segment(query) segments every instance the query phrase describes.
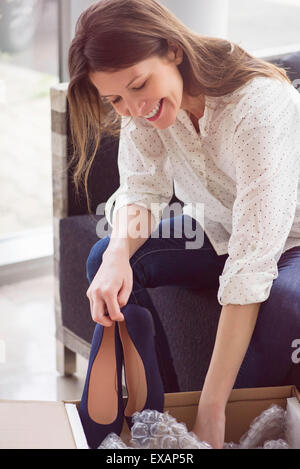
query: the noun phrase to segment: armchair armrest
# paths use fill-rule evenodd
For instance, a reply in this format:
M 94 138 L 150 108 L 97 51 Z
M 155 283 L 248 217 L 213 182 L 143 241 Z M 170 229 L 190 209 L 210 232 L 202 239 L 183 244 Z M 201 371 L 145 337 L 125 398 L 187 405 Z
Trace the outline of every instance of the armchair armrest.
M 68 83 L 60 83 L 50 88 L 51 122 L 51 135 L 52 157 L 52 180 L 53 202 L 53 217 L 57 219 L 63 218 L 68 215 L 68 186 L 67 163 L 68 158 L 67 151 L 67 93 Z

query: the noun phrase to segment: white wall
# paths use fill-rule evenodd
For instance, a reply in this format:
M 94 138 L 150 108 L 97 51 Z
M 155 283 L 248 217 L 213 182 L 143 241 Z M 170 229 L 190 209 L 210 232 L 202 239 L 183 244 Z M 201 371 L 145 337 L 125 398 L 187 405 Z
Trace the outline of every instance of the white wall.
M 192 30 L 200 34 L 211 36 L 227 38 L 228 30 L 228 0 L 157 0 L 163 5 L 167 7 L 171 11 L 185 24 Z

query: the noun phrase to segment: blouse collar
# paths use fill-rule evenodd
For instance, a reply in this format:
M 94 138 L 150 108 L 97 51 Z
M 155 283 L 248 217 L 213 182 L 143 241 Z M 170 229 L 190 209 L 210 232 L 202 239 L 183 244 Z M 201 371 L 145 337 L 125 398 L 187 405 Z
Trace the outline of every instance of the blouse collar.
M 210 122 L 211 120 L 213 107 L 212 104 L 212 100 L 207 95 L 205 98 L 205 106 L 203 115 L 198 119 L 199 128 L 200 132 L 200 137 L 203 136 L 207 136 L 209 131 Z M 188 127 L 192 129 L 193 133 L 195 130 L 192 122 L 186 110 L 182 109 L 180 109 L 177 116 L 178 120 Z

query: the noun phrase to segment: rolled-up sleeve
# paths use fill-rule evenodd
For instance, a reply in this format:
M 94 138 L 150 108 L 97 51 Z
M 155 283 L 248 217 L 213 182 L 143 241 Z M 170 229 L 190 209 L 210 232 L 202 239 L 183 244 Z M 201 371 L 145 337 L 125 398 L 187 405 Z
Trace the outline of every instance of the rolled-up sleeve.
M 282 253 L 294 219 L 297 202 L 300 151 L 299 146 L 299 110 L 289 98 L 290 89 L 276 81 L 265 96 L 258 94 L 245 100 L 243 109 L 247 109 L 236 129 L 233 139 L 233 153 L 236 175 L 236 197 L 233 205 L 232 220 L 232 231 L 228 245 L 228 255 L 222 274 L 219 278 L 218 300 L 221 305 L 259 303 L 265 301 L 269 296 L 273 281 L 278 277 L 277 263 Z
M 159 225 L 164 208 L 169 204 L 173 194 L 173 178 L 171 165 L 169 161 L 168 154 L 155 128 L 151 127 L 137 127 L 133 128 L 129 125 L 124 127 L 122 122 L 119 141 L 118 160 L 118 167 L 120 179 L 120 186 L 111 196 L 107 201 L 105 207 L 105 217 L 112 228 L 115 223 L 117 211 L 123 206 L 130 204 L 135 204 L 147 208 L 151 213 L 154 219 L 154 230 Z M 113 213 L 110 212 L 114 203 Z

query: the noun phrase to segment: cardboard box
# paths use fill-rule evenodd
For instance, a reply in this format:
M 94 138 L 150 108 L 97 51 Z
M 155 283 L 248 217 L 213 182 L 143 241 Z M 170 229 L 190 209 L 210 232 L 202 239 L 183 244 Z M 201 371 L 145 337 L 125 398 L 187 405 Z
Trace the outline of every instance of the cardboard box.
M 0 449 L 7 449 L 77 449 L 88 448 L 77 410 L 79 405 L 79 401 L 58 402 L 52 401 L 0 401 Z M 225 441 L 238 443 L 241 436 L 247 431 L 253 419 L 270 406 L 276 404 L 286 409 L 288 398 L 296 398 L 300 404 L 300 394 L 295 386 L 276 387 L 243 389 L 233 389 L 226 408 L 226 426 Z M 196 416 L 201 391 L 190 392 L 172 393 L 165 394 L 165 411 L 167 411 L 180 422 L 184 422 L 190 432 Z M 125 420 L 120 438 L 128 445 L 130 433 Z M 123 402 L 126 404 L 126 397 Z

